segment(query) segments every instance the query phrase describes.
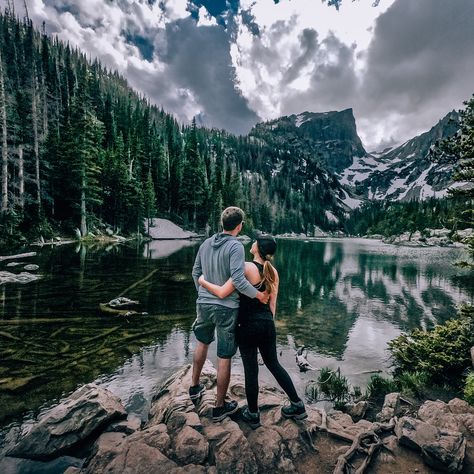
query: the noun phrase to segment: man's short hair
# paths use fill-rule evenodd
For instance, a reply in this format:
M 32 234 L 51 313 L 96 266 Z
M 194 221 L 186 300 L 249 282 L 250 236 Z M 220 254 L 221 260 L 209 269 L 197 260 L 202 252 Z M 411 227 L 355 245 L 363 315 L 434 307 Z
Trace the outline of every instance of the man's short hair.
M 239 224 L 243 222 L 245 215 L 243 210 L 237 207 L 228 207 L 222 212 L 221 217 L 221 221 L 224 231 L 233 231 Z

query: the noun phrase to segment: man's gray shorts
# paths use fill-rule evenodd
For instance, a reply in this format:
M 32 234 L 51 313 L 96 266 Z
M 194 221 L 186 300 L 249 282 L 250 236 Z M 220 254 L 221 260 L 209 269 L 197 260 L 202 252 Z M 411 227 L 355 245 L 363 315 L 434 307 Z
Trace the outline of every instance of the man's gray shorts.
M 217 355 L 219 358 L 228 359 L 235 355 L 237 349 L 237 345 L 235 339 L 235 331 L 239 309 L 237 308 L 230 308 L 220 305 L 198 303 L 196 307 L 197 317 L 193 324 L 193 330 L 197 340 L 208 346 L 215 338 L 215 332 L 217 329 Z

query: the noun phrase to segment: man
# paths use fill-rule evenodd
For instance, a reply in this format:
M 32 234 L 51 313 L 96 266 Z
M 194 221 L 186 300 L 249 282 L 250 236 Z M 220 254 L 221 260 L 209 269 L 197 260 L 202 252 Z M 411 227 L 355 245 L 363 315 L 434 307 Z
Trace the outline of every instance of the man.
M 198 342 L 194 354 L 193 362 L 192 385 L 189 390 L 190 399 L 197 401 L 205 390 L 205 386 L 199 383 L 200 374 L 208 353 L 208 346 L 214 339 L 215 330 L 217 330 L 217 392 L 216 405 L 213 411 L 213 421 L 220 421 L 239 409 L 236 401 L 225 402 L 225 397 L 230 382 L 231 360 L 236 351 L 235 330 L 238 315 L 239 301 L 238 291 L 252 298 L 257 298 L 265 304 L 268 300 L 268 294 L 257 291 L 245 278 L 245 255 L 243 246 L 235 237 L 241 232 L 244 221 L 244 213 L 239 207 L 229 207 L 221 214 L 222 233 L 218 233 L 207 239 L 199 248 L 193 268 L 192 275 L 198 292 L 197 307 L 197 317 L 193 325 L 193 329 Z M 222 285 L 231 277 L 236 291 L 222 300 L 213 295 L 199 285 L 198 280 L 202 274 L 207 280 L 218 285 Z

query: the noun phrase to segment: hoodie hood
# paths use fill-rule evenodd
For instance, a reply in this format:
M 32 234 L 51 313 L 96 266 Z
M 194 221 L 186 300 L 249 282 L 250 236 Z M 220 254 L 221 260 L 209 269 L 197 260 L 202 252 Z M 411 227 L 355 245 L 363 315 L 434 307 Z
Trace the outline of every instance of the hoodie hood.
M 211 239 L 211 246 L 214 248 L 218 248 L 230 240 L 236 240 L 236 238 L 229 234 L 219 233 L 214 235 Z

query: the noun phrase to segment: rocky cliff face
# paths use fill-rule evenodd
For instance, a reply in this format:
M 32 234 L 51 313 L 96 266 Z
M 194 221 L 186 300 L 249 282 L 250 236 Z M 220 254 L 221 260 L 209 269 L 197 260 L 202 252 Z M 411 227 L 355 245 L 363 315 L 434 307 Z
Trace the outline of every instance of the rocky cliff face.
M 265 137 L 271 134 L 278 145 L 283 145 L 283 140 L 292 146 L 293 150 L 332 171 L 339 172 L 351 165 L 354 156 L 358 157 L 365 156 L 366 152 L 357 133 L 355 120 L 352 109 L 347 109 L 342 111 L 335 111 L 320 113 L 304 112 L 300 114 L 282 117 L 272 121 L 259 124 L 252 130 L 251 135 Z
M 350 188 L 355 194 L 363 199 L 390 200 L 407 200 L 417 199 L 421 200 L 432 197 L 444 197 L 452 183 L 451 179 L 452 169 L 449 165 L 434 163 L 429 157 L 429 149 L 436 141 L 452 135 L 456 132 L 459 126 L 459 115 L 453 111 L 447 115 L 428 131 L 409 140 L 400 146 L 377 153 L 370 153 L 363 156 L 354 156 L 351 165 L 338 174 L 340 183 Z

